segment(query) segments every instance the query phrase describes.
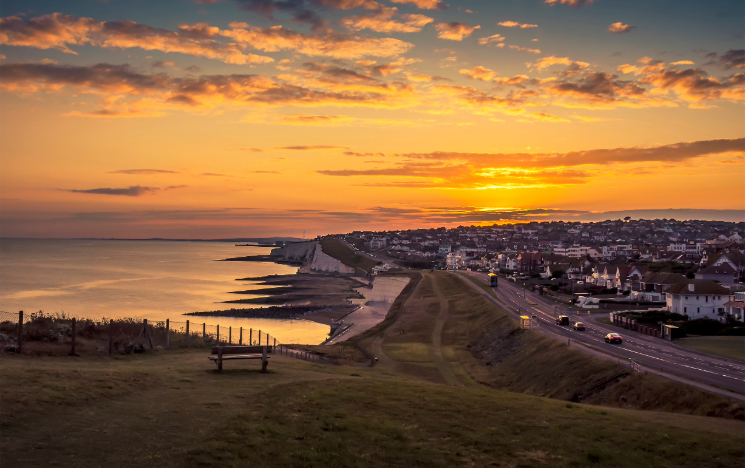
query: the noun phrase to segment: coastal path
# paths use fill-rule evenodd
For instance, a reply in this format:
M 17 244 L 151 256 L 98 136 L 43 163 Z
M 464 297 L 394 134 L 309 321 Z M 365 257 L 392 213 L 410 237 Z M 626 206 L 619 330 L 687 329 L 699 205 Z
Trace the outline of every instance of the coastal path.
M 374 338 L 372 349 L 378 360 L 376 367 L 388 369 L 398 373 L 452 386 L 475 385 L 458 361 L 452 348 L 446 344 L 445 336 L 448 330 L 449 304 L 438 283 L 437 275 L 423 271 L 422 278 L 404 303 L 400 312 L 394 321 Z

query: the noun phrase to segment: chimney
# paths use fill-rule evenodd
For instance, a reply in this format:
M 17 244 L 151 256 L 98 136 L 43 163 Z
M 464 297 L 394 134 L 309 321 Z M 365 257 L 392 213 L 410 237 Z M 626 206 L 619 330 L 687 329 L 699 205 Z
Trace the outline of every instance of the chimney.
M 688 290 L 693 293 L 695 288 L 693 283 L 689 283 L 688 286 Z

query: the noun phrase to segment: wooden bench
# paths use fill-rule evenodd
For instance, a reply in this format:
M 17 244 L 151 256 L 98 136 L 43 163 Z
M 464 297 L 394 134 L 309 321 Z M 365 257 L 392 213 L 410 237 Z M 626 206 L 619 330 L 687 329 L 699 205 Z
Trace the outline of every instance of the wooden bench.
M 219 346 L 212 348 L 212 355 L 207 357 L 217 363 L 218 371 L 222 371 L 223 360 L 256 359 L 261 359 L 262 363 L 262 372 L 266 372 L 269 356 L 266 355 L 273 352 L 273 346 Z

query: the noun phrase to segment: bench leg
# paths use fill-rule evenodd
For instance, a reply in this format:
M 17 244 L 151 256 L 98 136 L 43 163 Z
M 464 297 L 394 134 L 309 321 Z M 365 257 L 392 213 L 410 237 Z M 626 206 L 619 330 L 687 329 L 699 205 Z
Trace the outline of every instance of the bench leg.
M 218 370 L 218 371 L 222 371 L 222 360 L 217 360 L 219 361 L 215 361 L 217 362 Z
M 262 360 L 262 372 L 265 373 L 266 373 L 267 370 L 268 360 Z

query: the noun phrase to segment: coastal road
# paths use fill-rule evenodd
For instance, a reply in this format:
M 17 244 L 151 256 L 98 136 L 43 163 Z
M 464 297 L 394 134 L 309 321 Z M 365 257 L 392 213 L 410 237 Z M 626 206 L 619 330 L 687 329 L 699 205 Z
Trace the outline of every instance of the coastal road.
M 708 390 L 723 394 L 733 392 L 740 396 L 729 395 L 745 401 L 745 364 L 706 354 L 689 351 L 675 345 L 668 341 L 588 320 L 579 315 L 571 314 L 571 322 L 582 321 L 586 326 L 586 332 L 574 331 L 573 327 L 555 325 L 555 313 L 569 315 L 565 307 L 559 306 L 534 293 L 528 292 L 500 278 L 499 287 L 493 289 L 495 295 L 487 295 L 491 300 L 511 312 L 527 316 L 535 315 L 534 330 L 542 333 L 555 339 L 580 342 L 602 353 L 635 363 L 650 371 L 693 384 L 699 383 L 701 387 L 706 386 Z M 609 333 L 620 333 L 623 337 L 623 345 L 612 345 L 604 342 L 604 336 Z M 480 281 L 486 282 L 486 273 L 464 272 Z M 725 392 L 715 391 L 724 388 Z

